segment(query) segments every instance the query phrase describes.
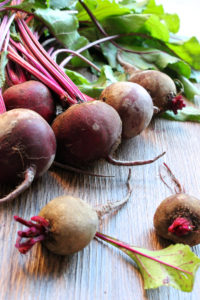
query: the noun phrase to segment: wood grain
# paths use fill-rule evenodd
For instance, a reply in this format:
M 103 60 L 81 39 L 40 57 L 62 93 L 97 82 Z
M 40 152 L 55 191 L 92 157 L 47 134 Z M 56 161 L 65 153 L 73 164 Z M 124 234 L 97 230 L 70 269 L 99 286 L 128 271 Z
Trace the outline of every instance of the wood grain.
M 52 169 L 41 178 L 34 182 L 30 189 L 13 202 L 2 204 L 0 210 L 0 259 L 0 300 L 31 300 L 35 299 L 40 300 L 50 299 L 67 300 L 109 300 L 113 299 L 123 300 L 127 299 L 172 300 L 195 300 L 199 298 L 200 290 L 200 270 L 197 274 L 193 292 L 189 293 L 184 293 L 172 288 L 161 288 L 144 292 L 142 279 L 133 262 L 127 257 L 111 246 L 100 241 L 94 240 L 82 251 L 74 255 L 63 257 L 53 255 L 40 245 L 36 246 L 26 255 L 21 255 L 14 246 L 18 230 L 23 227 L 13 221 L 13 216 L 18 215 L 28 219 L 33 215 L 37 215 L 40 209 L 49 201 L 58 195 L 67 194 L 78 196 L 87 201 L 93 206 L 123 198 L 126 194 L 126 181 L 129 168 L 113 166 L 102 160 L 91 166 L 91 170 L 97 172 L 116 176 L 112 178 L 98 178 L 71 173 L 57 169 Z M 132 167 L 133 179 L 132 177 L 133 193 L 131 199 L 120 211 L 104 219 L 100 231 L 132 244 L 150 249 L 159 249 L 166 246 L 159 241 L 155 234 L 153 227 L 153 216 L 156 208 L 162 200 L 171 193 L 159 178 L 159 166 L 165 161 L 171 168 L 190 194 L 199 197 L 200 191 L 199 179 L 200 175 L 200 135 L 199 124 L 175 122 L 157 119 L 151 123 L 149 128 L 139 136 L 131 140 L 124 141 L 116 153 L 116 158 L 127 160 L 133 160 L 151 158 L 166 150 L 166 155 L 158 161 L 149 165 Z M 200 245 L 192 248 L 196 254 L 200 256 Z M 9 191 L 9 187 L 1 187 L 1 195 Z

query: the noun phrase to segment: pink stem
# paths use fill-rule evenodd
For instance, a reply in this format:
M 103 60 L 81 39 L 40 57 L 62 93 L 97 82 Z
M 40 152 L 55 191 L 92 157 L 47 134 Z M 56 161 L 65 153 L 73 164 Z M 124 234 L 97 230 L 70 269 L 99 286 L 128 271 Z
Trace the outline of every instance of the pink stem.
M 36 77 L 40 80 L 45 84 L 59 95 L 61 99 L 66 101 L 70 104 L 74 104 L 77 102 L 71 98 L 58 84 L 56 84 L 40 72 L 30 64 L 27 62 L 16 53 L 12 51 L 9 51 L 7 57 L 20 65 Z
M 0 34 L 1 39 L 0 40 L 0 51 L 1 49 L 7 34 L 11 25 L 11 24 L 13 21 L 15 17 L 15 14 L 14 14 L 8 19 L 9 18 L 5 18 L 8 16 L 4 16 L 3 20 L 7 19 L 6 20 L 6 24 L 1 31 Z
M 2 94 L 2 88 L 0 88 L 0 114 L 4 113 L 5 111 L 6 113 L 6 109 L 4 101 Z
M 7 2 L 8 4 L 10 0 L 6 0 L 0 3 L 0 7 L 1 7 L 7 4 Z
M 77 50 L 76 49 L 76 53 L 80 53 L 98 44 L 106 42 L 111 40 L 120 37 L 120 35 L 112 35 L 114 36 L 105 37 L 103 38 L 90 43 L 83 47 Z M 63 67 L 74 57 L 71 55 L 69 56 L 65 59 L 64 59 L 60 65 L 60 67 Z
M 22 231 L 18 231 L 18 237 L 15 246 L 22 254 L 26 254 L 32 247 L 35 244 L 45 239 L 49 231 L 49 227 L 50 225 L 48 221 L 42 217 L 38 216 L 31 217 L 31 221 L 27 221 L 17 216 L 14 216 L 15 221 L 16 221 L 28 227 L 29 228 Z M 28 238 L 28 240 L 27 241 L 23 243 L 21 242 L 23 238 Z
M 60 53 L 67 52 L 65 53 L 70 53 L 74 56 L 77 56 L 78 57 L 88 64 L 92 67 L 99 72 L 101 72 L 101 70 L 94 64 L 88 59 L 82 55 L 78 53 L 77 52 L 77 51 L 70 50 L 68 49 L 58 49 L 60 50 L 56 50 L 53 54 L 52 57 L 54 60 L 56 56 Z
M 173 222 L 171 226 L 168 229 L 169 232 L 176 235 L 180 237 L 186 235 L 192 231 L 193 231 L 194 227 L 189 219 L 182 217 L 177 217 Z
M 75 96 L 75 98 L 78 97 L 83 100 L 85 100 L 84 96 L 79 90 L 73 82 L 64 72 L 50 56 L 40 44 L 26 24 L 23 20 L 18 20 L 18 25 L 23 36 L 28 42 L 28 45 L 30 45 L 34 53 L 41 62 L 48 68 L 50 72 L 53 72 L 53 74 L 67 90 L 69 94 L 73 97 Z
M 100 238 L 101 239 L 117 246 L 125 249 L 135 254 L 136 254 L 140 255 L 157 262 L 159 263 L 167 266 L 182 272 L 186 273 L 190 275 L 192 275 L 192 273 L 188 271 L 182 269 L 178 267 L 177 267 L 165 262 L 158 259 L 149 255 L 143 253 L 130 246 L 125 243 L 114 239 L 108 236 L 103 235 L 102 233 L 96 232 L 96 237 Z
M 17 48 L 22 53 L 30 60 L 31 64 L 35 67 L 47 77 L 56 84 L 58 83 L 54 80 L 54 79 L 46 69 L 31 55 L 30 55 L 26 49 L 20 46 L 21 45 L 17 43 L 11 39 L 11 44 L 15 46 L 15 48 Z

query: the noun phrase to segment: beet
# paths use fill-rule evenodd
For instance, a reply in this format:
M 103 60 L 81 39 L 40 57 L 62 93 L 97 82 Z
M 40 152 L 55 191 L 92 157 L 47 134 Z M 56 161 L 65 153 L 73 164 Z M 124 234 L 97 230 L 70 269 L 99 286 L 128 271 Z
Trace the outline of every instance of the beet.
M 48 236 L 48 238 L 43 241 L 44 245 L 51 251 L 56 254 L 65 255 L 71 254 L 79 251 L 89 244 L 89 243 L 93 238 L 96 232 L 98 224 L 98 217 L 96 212 L 91 206 L 81 199 L 70 196 L 62 196 L 56 198 L 51 201 L 40 211 L 39 216 L 44 218 L 44 219 L 48 220 L 50 229 Z
M 130 166 L 141 165 L 151 163 L 158 159 L 166 153 L 164 152 L 151 160 L 139 161 L 119 161 L 114 159 L 112 155 L 117 148 L 121 140 L 122 124 L 119 115 L 115 109 L 109 105 L 101 101 L 92 101 L 79 104 L 73 105 L 63 113 L 56 117 L 52 125 L 53 130 L 55 134 L 57 142 L 57 147 L 56 160 L 61 163 L 79 166 L 81 165 L 85 165 L 96 160 L 103 158 L 115 165 Z
M 131 75 L 129 79 L 130 82 L 138 83 L 146 89 L 152 97 L 154 105 L 160 109 L 160 112 L 163 112 L 167 110 L 172 110 L 176 115 L 178 110 L 184 108 L 185 104 L 181 95 L 177 95 L 176 87 L 174 81 L 166 74 L 162 72 L 155 70 L 146 70 L 144 71 L 136 72 Z
M 19 108 L 25 108 L 33 110 L 41 115 L 48 123 L 52 122 L 55 116 L 55 105 L 54 100 L 52 94 L 48 88 L 42 83 L 38 81 L 31 80 L 9 87 L 3 94 L 3 96 L 7 111 L 8 110 Z
M 26 254 L 31 249 L 34 244 L 42 241 L 45 246 L 51 251 L 56 254 L 62 255 L 66 255 L 78 252 L 88 245 L 95 235 L 100 220 L 101 223 L 103 216 L 121 208 L 129 199 L 132 192 L 132 188 L 130 184 L 131 174 L 131 169 L 129 169 L 127 184 L 128 191 L 125 198 L 114 202 L 108 202 L 103 205 L 99 205 L 93 208 L 82 199 L 67 195 L 57 197 L 52 200 L 42 208 L 38 216 L 31 217 L 31 221 L 27 221 L 20 217 L 14 216 L 14 220 L 30 228 L 22 231 L 18 231 L 18 237 L 15 245 L 21 254 Z M 27 238 L 25 242 L 22 241 L 23 238 Z
M 52 164 L 55 156 L 56 148 L 56 142 L 54 133 L 49 125 L 40 115 L 33 111 L 26 109 L 14 109 L 0 115 L 0 183 L 4 183 L 15 184 L 22 180 L 24 181 L 17 187 L 17 189 L 7 196 L 1 199 L 0 202 L 8 201 L 16 197 L 25 189 L 30 185 L 34 178 L 41 176 Z
M 153 108 L 153 103 L 151 97 L 147 91 L 143 87 L 138 84 L 129 82 L 117 82 L 110 85 L 104 89 L 100 96 L 100 99 L 115 108 L 119 114 L 122 121 L 122 138 L 130 138 L 134 137 L 142 132 L 149 124 L 152 118 L 154 109 Z
M 63 113 L 56 117 L 52 125 L 53 130 L 55 134 L 57 142 L 57 148 L 56 161 L 74 165 L 83 165 L 89 162 L 108 157 L 108 155 L 114 152 L 118 146 L 121 140 L 121 136 L 122 126 L 120 118 L 118 114 L 111 106 L 99 101 L 94 101 L 85 103 L 73 105 Z
M 171 196 L 162 201 L 155 213 L 154 218 L 154 226 L 157 234 L 162 237 L 168 240 L 172 241 L 176 243 L 183 243 L 192 246 L 196 245 L 200 243 L 200 236 L 199 232 L 200 228 L 200 200 L 190 195 L 182 193 L 180 193 Z
M 118 51 L 117 58 L 118 61 L 124 69 L 124 70 L 129 76 L 129 82 L 137 83 L 146 89 L 149 93 L 153 100 L 154 106 L 158 108 L 158 112 L 161 113 L 167 110 L 172 110 L 176 115 L 178 110 L 181 110 L 185 105 L 183 98 L 180 94 L 177 94 L 176 86 L 173 80 L 166 74 L 160 71 L 156 70 L 140 70 L 133 65 L 123 60 L 120 53 Z M 156 110 L 153 112 L 156 114 Z
M 200 200 L 193 196 L 187 194 L 168 166 L 164 163 L 166 169 L 176 187 L 175 194 L 172 195 L 163 200 L 156 210 L 154 217 L 154 226 L 157 234 L 162 237 L 173 242 L 178 243 L 183 243 L 192 246 L 196 245 L 200 243 Z M 160 172 L 160 176 L 163 182 L 170 188 L 166 181 Z

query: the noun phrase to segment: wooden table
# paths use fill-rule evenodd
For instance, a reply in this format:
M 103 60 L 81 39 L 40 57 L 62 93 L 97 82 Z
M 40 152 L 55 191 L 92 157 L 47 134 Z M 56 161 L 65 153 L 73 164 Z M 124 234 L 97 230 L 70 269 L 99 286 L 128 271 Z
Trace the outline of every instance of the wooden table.
M 116 176 L 112 178 L 99 178 L 70 173 L 56 169 L 49 170 L 44 176 L 33 183 L 30 189 L 13 202 L 1 205 L 0 216 L 0 253 L 1 257 L 0 264 L 0 300 L 44 300 L 48 299 L 67 300 L 138 300 L 146 299 L 151 300 L 198 300 L 200 293 L 200 269 L 197 273 L 193 292 L 185 293 L 172 288 L 163 287 L 159 289 L 144 291 L 143 286 L 143 281 L 133 262 L 124 254 L 117 249 L 100 241 L 94 240 L 82 251 L 71 256 L 63 257 L 54 255 L 40 245 L 35 246 L 27 255 L 21 255 L 14 246 L 18 230 L 23 227 L 13 221 L 13 216 L 18 215 L 28 219 L 32 216 L 37 214 L 46 203 L 58 195 L 68 194 L 80 197 L 94 206 L 103 203 L 123 198 L 127 194 L 126 181 L 129 168 L 113 166 L 104 161 L 100 161 L 91 167 L 92 171 Z M 200 190 L 199 180 L 200 176 L 200 135 L 199 124 L 174 122 L 160 119 L 156 119 L 151 123 L 150 127 L 139 136 L 122 144 L 116 153 L 116 157 L 125 160 L 134 160 L 150 158 L 166 150 L 166 156 L 151 165 L 132 167 L 133 176 L 131 181 L 133 188 L 132 196 L 128 203 L 119 211 L 105 218 L 99 229 L 102 232 L 134 245 L 154 250 L 162 248 L 166 245 L 160 243 L 155 234 L 153 226 L 153 215 L 160 202 L 171 193 L 159 178 L 159 166 L 165 161 L 184 185 L 189 193 L 199 198 Z M 200 245 L 191 249 L 200 257 Z M 1 187 L 1 195 L 8 192 L 10 188 Z
M 142 278 L 131 260 L 117 249 L 105 243 L 94 240 L 82 251 L 77 254 L 66 257 L 55 256 L 40 245 L 36 246 L 26 255 L 20 254 L 14 246 L 18 230 L 23 227 L 13 221 L 13 216 L 18 215 L 28 219 L 32 216 L 37 214 L 46 203 L 58 195 L 69 194 L 80 197 L 94 206 L 106 202 L 107 200 L 114 201 L 125 196 L 127 191 L 126 184 L 128 168 L 113 166 L 103 161 L 98 161 L 90 170 L 106 174 L 115 175 L 115 178 L 99 178 L 70 173 L 56 169 L 49 171 L 41 178 L 34 182 L 30 189 L 13 202 L 1 205 L 0 222 L 0 239 L 1 243 L 0 252 L 1 258 L 0 267 L 1 271 L 0 282 L 0 299 L 35 300 L 55 299 L 62 300 L 96 300 L 153 299 L 184 300 L 199 299 L 200 289 L 200 271 L 197 272 L 193 293 L 184 293 L 172 288 L 163 287 L 155 290 L 144 291 Z M 199 183 L 200 173 L 200 148 L 199 144 L 200 136 L 199 124 L 175 122 L 159 119 L 155 119 L 148 129 L 136 138 L 123 142 L 115 156 L 125 160 L 151 158 L 166 149 L 166 156 L 151 165 L 132 167 L 132 178 L 133 194 L 128 203 L 119 211 L 105 218 L 99 230 L 102 232 L 137 246 L 145 247 L 149 249 L 159 249 L 165 246 L 159 243 L 153 228 L 153 216 L 156 209 L 162 199 L 171 194 L 167 187 L 162 183 L 159 177 L 159 166 L 165 161 L 171 168 L 189 193 L 199 197 L 200 189 Z M 200 245 L 192 248 L 196 254 L 200 256 Z M 1 188 L 1 194 L 8 192 L 8 188 Z

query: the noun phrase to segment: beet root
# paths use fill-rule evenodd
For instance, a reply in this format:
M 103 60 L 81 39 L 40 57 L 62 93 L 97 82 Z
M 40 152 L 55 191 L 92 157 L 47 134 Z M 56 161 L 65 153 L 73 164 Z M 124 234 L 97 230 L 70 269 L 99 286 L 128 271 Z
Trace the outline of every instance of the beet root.
M 52 127 L 56 137 L 57 143 L 57 149 L 56 160 L 63 163 L 75 165 L 83 165 L 101 158 L 105 158 L 116 150 L 121 140 L 121 136 L 122 126 L 120 118 L 117 112 L 109 105 L 100 101 L 93 101 L 72 106 L 54 120 Z
M 52 122 L 55 116 L 55 105 L 54 100 L 50 91 L 44 84 L 38 81 L 31 80 L 20 84 L 14 85 L 8 88 L 3 94 L 4 101 L 6 106 L 6 109 L 9 110 L 17 108 L 23 108 L 30 109 L 36 112 L 42 116 L 48 123 Z
M 35 177 L 41 176 L 52 164 L 55 156 L 56 148 L 56 142 L 54 133 L 49 125 L 40 115 L 33 111 L 26 109 L 14 109 L 0 115 L 0 183 L 5 183 L 16 184 L 23 180 L 20 186 L 14 191 L 4 198 L 0 199 L 0 202 L 11 200 L 18 196 L 21 192 L 29 186 Z
M 44 245 L 51 251 L 56 254 L 65 255 L 71 254 L 77 252 L 81 250 L 88 245 L 93 238 L 96 232 L 98 224 L 98 217 L 96 212 L 85 202 L 79 198 L 75 198 L 71 196 L 61 196 L 51 201 L 40 211 L 39 216 L 43 217 L 44 219 L 48 220 L 49 224 L 50 230 L 48 234 L 48 238 L 43 241 Z
M 200 228 L 200 200 L 192 196 L 182 193 L 181 193 L 170 196 L 161 202 L 156 211 L 154 217 L 154 226 L 157 234 L 162 237 L 175 243 L 183 243 L 192 246 L 196 245 L 200 243 L 200 236 L 199 232 Z
M 149 124 L 152 118 L 154 112 L 152 99 L 148 92 L 141 86 L 139 84 L 130 82 L 117 82 L 110 85 L 104 89 L 100 96 L 100 99 L 115 108 L 119 114 L 122 121 L 122 138 L 130 138 L 134 137 L 142 132 Z
M 172 110 L 176 115 L 178 110 L 184 108 L 185 104 L 181 95 L 177 95 L 177 93 L 176 86 L 173 80 L 166 74 L 162 72 L 155 70 L 146 70 L 144 71 L 139 71 L 135 72 L 130 76 L 129 81 L 132 82 L 139 84 L 145 88 L 149 93 L 151 96 L 153 100 L 154 105 L 159 108 L 160 112 L 163 112 L 167 110 Z
M 127 166 L 131 166 L 148 164 L 155 161 L 165 154 L 165 152 L 158 156 L 152 159 L 143 161 L 118 161 L 113 158 L 112 155 L 121 141 L 122 123 L 118 113 L 113 107 L 101 101 L 92 101 L 74 105 L 58 116 L 53 122 L 52 127 L 56 137 L 57 143 L 56 161 L 66 164 L 78 166 L 85 165 L 90 162 L 103 158 L 116 165 Z
M 16 244 L 16 246 L 20 252 L 24 254 L 36 243 L 42 241 L 45 246 L 53 253 L 61 255 L 67 255 L 78 252 L 88 245 L 95 235 L 98 224 L 98 216 L 95 210 L 93 210 L 91 206 L 81 199 L 70 196 L 62 196 L 52 199 L 48 204 L 43 207 L 38 216 L 32 217 L 31 220 L 37 222 L 37 224 L 30 221 L 26 221 L 16 216 L 15 215 L 15 220 L 29 227 L 31 232 L 23 231 L 18 232 L 18 238 Z M 23 237 L 31 237 L 26 243 L 20 243 Z M 35 230 L 32 232 L 32 227 Z

